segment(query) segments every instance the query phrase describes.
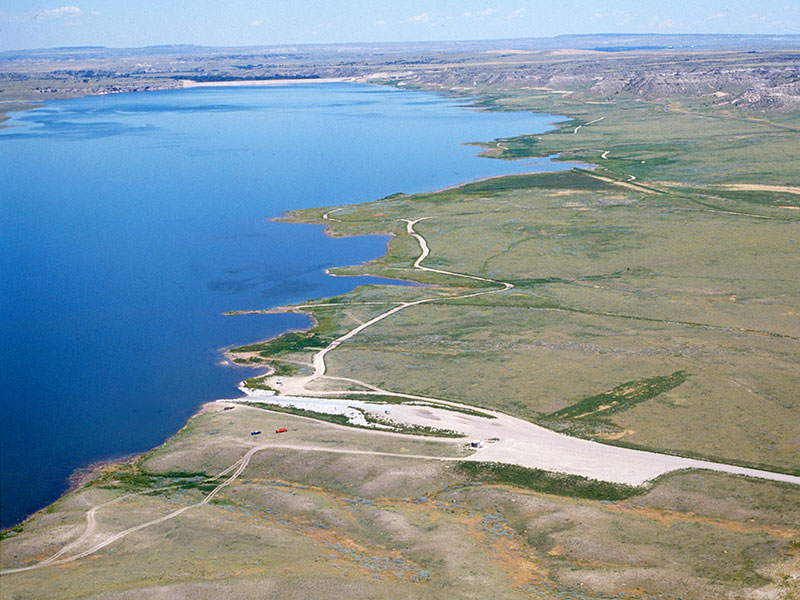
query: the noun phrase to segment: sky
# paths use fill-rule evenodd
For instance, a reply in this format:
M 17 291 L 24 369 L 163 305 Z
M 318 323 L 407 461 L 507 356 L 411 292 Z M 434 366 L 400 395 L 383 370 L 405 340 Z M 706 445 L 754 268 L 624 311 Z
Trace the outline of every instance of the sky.
M 128 47 L 167 44 L 191 44 L 215 46 L 235 46 L 324 43 L 465 40 L 547 37 L 563 34 L 614 33 L 691 33 L 800 34 L 800 0 L 602 0 L 314 0 L 0 0 L 0 50 L 89 45 Z

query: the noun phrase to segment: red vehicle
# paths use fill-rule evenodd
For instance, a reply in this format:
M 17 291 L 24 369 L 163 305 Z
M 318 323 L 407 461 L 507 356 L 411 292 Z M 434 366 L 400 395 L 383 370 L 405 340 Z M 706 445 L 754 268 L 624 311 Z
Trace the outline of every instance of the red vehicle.
M 288 429 L 286 428 L 279 428 L 275 430 L 275 433 L 283 433 L 288 431 Z

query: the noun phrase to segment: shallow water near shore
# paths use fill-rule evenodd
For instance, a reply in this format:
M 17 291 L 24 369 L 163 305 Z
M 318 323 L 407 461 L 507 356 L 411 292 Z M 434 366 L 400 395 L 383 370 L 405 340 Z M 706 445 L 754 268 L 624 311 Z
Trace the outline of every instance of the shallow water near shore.
M 326 277 L 324 269 L 371 259 L 383 254 L 387 239 L 379 236 L 339 239 L 324 237 L 321 227 L 274 223 L 265 220 L 291 209 L 369 201 L 394 193 L 428 191 L 491 175 L 570 168 L 569 164 L 544 160 L 508 162 L 477 157 L 478 149 L 463 143 L 546 130 L 556 117 L 527 113 L 481 112 L 429 93 L 339 83 L 247 88 L 206 88 L 93 97 L 57 102 L 13 117 L 0 132 L 0 240 L 0 301 L 2 308 L 1 512 L 3 528 L 12 525 L 63 494 L 71 471 L 88 463 L 151 449 L 180 428 L 204 401 L 236 395 L 236 384 L 253 371 L 220 365 L 220 348 L 270 337 L 310 323 L 304 315 L 221 316 L 227 310 L 260 309 L 343 293 L 365 283 L 387 283 L 374 278 Z

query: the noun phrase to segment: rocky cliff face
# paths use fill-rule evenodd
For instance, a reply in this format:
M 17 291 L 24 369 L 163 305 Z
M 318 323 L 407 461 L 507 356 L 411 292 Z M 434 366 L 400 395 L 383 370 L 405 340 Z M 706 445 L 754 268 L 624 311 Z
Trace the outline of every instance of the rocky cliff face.
M 749 88 L 731 101 L 732 104 L 745 107 L 766 110 L 783 111 L 800 110 L 800 83 L 795 77 L 793 81 L 771 87 L 762 85 L 756 85 Z
M 523 89 L 529 87 L 540 87 L 555 91 L 570 92 L 576 96 L 610 99 L 620 95 L 654 100 L 684 97 L 710 97 L 720 104 L 729 103 L 744 108 L 760 110 L 794 110 L 800 107 L 800 53 L 773 54 L 768 60 L 758 60 L 743 52 L 741 63 L 727 53 L 722 59 L 711 56 L 690 56 L 678 57 L 667 55 L 636 57 L 577 57 L 572 60 L 542 60 L 537 64 L 514 64 L 504 65 L 434 68 L 417 71 L 410 79 L 416 83 L 454 89 L 466 87 L 481 88 Z
M 633 97 L 651 100 L 705 97 L 718 104 L 726 104 L 753 111 L 788 111 L 800 109 L 800 49 L 758 51 L 714 51 L 660 50 L 656 51 L 528 50 L 465 51 L 457 47 L 430 52 L 377 49 L 347 49 L 270 52 L 241 49 L 236 52 L 213 52 L 180 54 L 180 50 L 149 56 L 81 56 L 0 55 L 0 100 L 26 100 L 178 87 L 182 78 L 198 81 L 225 81 L 242 79 L 353 78 L 372 80 L 404 80 L 407 84 L 458 92 L 494 89 L 541 88 L 582 98 L 608 99 Z

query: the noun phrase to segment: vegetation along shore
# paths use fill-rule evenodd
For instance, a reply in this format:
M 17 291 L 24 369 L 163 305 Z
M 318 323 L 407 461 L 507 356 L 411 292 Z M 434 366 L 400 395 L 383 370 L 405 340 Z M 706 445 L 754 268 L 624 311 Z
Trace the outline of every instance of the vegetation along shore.
M 292 211 L 281 221 L 324 225 L 329 236 L 391 235 L 385 255 L 367 263 L 330 269 L 333 275 L 374 275 L 421 285 L 366 285 L 346 294 L 280 307 L 312 316 L 312 327 L 227 350 L 230 361 L 263 370 L 245 382 L 246 397 L 207 404 L 178 433 L 150 453 L 102 468 L 96 477 L 2 536 L 2 593 L 14 598 L 251 597 L 345 597 L 660 598 L 798 598 L 800 587 L 800 370 L 800 257 L 796 251 L 800 218 L 800 95 L 796 87 L 800 50 L 791 35 L 784 46 L 759 46 L 757 52 L 727 46 L 600 51 L 587 38 L 557 49 L 522 41 L 449 48 L 385 48 L 385 53 L 317 48 L 300 58 L 253 50 L 248 60 L 192 51 L 185 68 L 202 66 L 198 80 L 341 77 L 446 94 L 486 111 L 523 111 L 567 115 L 551 132 L 477 141 L 484 155 L 499 161 L 551 156 L 593 167 L 490 178 L 423 194 L 396 194 L 364 203 Z M 87 93 L 145 78 L 132 70 L 124 77 L 88 77 Z M 146 81 L 165 86 L 191 77 L 153 68 Z M 18 99 L 48 95 L 39 69 Z M 264 308 L 241 305 L 230 309 L 230 320 Z

